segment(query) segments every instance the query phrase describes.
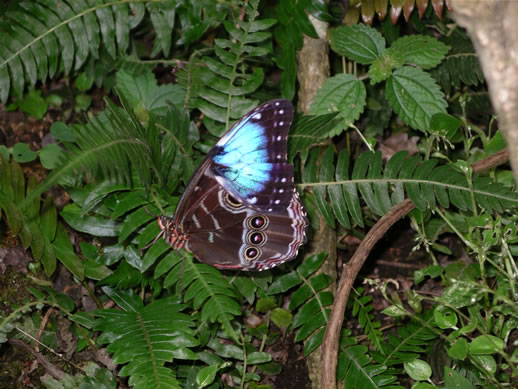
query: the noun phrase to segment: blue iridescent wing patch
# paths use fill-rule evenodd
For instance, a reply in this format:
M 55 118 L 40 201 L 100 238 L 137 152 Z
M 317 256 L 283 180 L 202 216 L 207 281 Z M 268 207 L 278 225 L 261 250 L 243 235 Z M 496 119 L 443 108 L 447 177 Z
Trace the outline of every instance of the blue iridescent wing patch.
M 259 106 L 249 113 L 233 126 L 221 139 L 216 145 L 212 153 L 212 160 L 211 171 L 218 182 L 234 196 L 252 207 L 269 211 L 287 207 L 291 200 L 293 192 L 293 166 L 287 162 L 287 138 L 293 115 L 293 105 L 287 100 L 280 99 L 270 101 Z

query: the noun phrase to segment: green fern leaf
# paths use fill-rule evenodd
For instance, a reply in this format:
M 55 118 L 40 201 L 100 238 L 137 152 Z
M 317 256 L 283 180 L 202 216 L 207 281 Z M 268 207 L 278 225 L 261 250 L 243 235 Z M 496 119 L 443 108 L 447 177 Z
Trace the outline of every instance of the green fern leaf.
M 434 321 L 432 309 L 425 312 L 425 316 L 421 315 L 413 319 L 405 326 L 400 325 L 397 329 L 397 336 L 392 334 L 388 334 L 388 341 L 381 343 L 381 351 L 371 351 L 372 357 L 379 363 L 385 366 L 397 365 L 423 356 L 429 346 L 438 336 L 433 330 Z
M 408 153 L 404 151 L 396 153 L 387 163 L 385 169 L 382 168 L 381 154 L 368 152 L 360 155 L 355 161 L 350 180 L 348 174 L 348 154 L 344 151 L 340 152 L 336 170 L 336 183 L 330 183 L 329 169 L 332 169 L 333 160 L 332 149 L 328 148 L 324 154 L 325 170 L 321 170 L 321 178 L 317 180 L 317 163 L 319 150 L 312 150 L 302 176 L 303 182 L 301 186 L 313 186 L 313 195 L 318 208 L 328 223 L 334 227 L 334 216 L 346 227 L 343 213 L 348 213 L 357 224 L 362 223 L 359 199 L 360 194 L 370 210 L 378 216 L 384 215 L 395 205 L 404 200 L 405 192 L 419 210 L 424 211 L 439 205 L 446 208 L 452 205 L 463 211 L 473 211 L 472 190 L 465 176 L 448 165 L 437 166 L 438 160 L 421 161 L 419 156 L 407 157 Z M 501 184 L 475 174 L 472 180 L 473 196 L 478 207 L 489 212 L 494 210 L 500 212 L 518 206 L 518 193 Z M 331 189 L 330 186 L 343 187 L 344 195 L 340 196 L 335 188 Z M 323 187 L 328 187 L 327 198 Z
M 219 322 L 225 325 L 225 328 L 231 330 L 230 322 L 234 317 L 242 314 L 238 296 L 234 289 L 218 270 L 211 266 L 199 263 L 195 263 L 190 259 L 186 258 L 182 266 L 176 266 L 169 272 L 164 281 L 164 288 L 179 283 L 183 266 L 183 274 L 181 279 L 182 287 L 186 290 L 184 300 L 192 302 L 194 309 L 201 309 L 202 319 L 211 322 Z
M 102 289 L 124 310 L 116 310 L 110 309 L 93 312 L 99 318 L 95 321 L 94 329 L 102 332 L 98 340 L 101 343 L 109 343 L 107 350 L 113 354 L 113 362 L 119 364 L 126 364 L 119 373 L 120 376 L 129 376 L 129 384 L 136 388 L 161 387 L 180 388 L 173 370 L 164 366 L 175 358 L 186 359 L 199 359 L 189 348 L 198 346 L 199 342 L 194 336 L 193 323 L 188 315 L 181 313 L 185 306 L 176 302 L 173 298 L 158 300 L 144 307 L 142 301 L 130 291 L 126 292 L 116 291 L 106 287 Z
M 375 389 L 381 388 L 392 389 L 403 389 L 403 386 L 396 385 L 396 377 L 388 371 L 386 366 L 374 364 L 372 359 L 368 354 L 368 347 L 360 345 L 353 345 L 348 347 L 344 347 L 340 352 L 339 356 L 338 369 L 337 375 L 339 379 L 343 379 L 345 386 L 350 388 Z
M 207 126 L 213 134 L 218 136 L 231 125 L 230 119 L 237 119 L 241 117 L 257 105 L 258 101 L 244 98 L 244 96 L 252 93 L 260 87 L 264 80 L 264 72 L 262 68 L 257 66 L 251 67 L 247 63 L 272 54 L 271 33 L 267 31 L 273 24 L 271 20 L 257 20 L 258 14 L 257 10 L 258 2 L 248 2 L 245 7 L 245 18 L 233 23 L 226 21 L 222 24 L 229 35 L 229 39 L 214 39 L 214 49 L 215 57 L 204 56 L 202 64 L 193 59 L 178 75 L 179 82 L 186 90 L 189 97 L 189 107 L 198 108 L 204 115 L 204 121 L 214 121 Z M 225 123 L 224 127 L 219 123 Z

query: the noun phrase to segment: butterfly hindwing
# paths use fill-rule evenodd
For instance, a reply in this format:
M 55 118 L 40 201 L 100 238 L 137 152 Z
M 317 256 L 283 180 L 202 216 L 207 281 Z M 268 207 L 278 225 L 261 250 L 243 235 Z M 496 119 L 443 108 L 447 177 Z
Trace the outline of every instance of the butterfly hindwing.
M 220 268 L 252 270 L 264 270 L 295 258 L 299 248 L 305 241 L 305 231 L 307 224 L 307 220 L 297 192 L 292 190 L 290 203 L 284 210 L 269 212 L 259 211 L 238 200 L 212 177 L 205 176 L 200 179 L 199 186 L 206 189 L 197 206 L 191 208 L 189 214 L 185 215 L 183 225 L 189 229 L 188 238 L 185 248 L 190 251 L 201 261 Z

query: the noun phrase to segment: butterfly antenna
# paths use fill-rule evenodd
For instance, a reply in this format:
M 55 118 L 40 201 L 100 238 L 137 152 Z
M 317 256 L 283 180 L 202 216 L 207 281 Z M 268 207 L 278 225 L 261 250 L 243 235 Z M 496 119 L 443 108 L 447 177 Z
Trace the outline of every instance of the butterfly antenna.
M 147 206 L 143 206 L 144 211 L 149 215 L 154 217 L 158 217 L 160 215 L 156 215 L 154 214 L 145 207 Z
M 153 241 L 148 244 L 144 247 L 139 250 L 139 251 L 143 251 L 146 250 L 154 244 L 160 238 L 164 235 L 164 230 L 161 230 L 159 234 L 153 239 Z

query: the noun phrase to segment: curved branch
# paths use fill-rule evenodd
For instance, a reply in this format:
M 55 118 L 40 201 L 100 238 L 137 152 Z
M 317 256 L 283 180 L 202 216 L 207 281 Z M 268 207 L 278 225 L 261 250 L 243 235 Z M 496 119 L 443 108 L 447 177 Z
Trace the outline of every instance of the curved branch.
M 367 234 L 351 259 L 344 267 L 342 273 L 331 313 L 330 319 L 327 325 L 322 347 L 322 354 L 321 358 L 322 372 L 321 378 L 322 388 L 331 389 L 336 389 L 336 370 L 338 353 L 339 337 L 343 322 L 344 314 L 350 292 L 356 277 L 374 246 L 381 239 L 391 226 L 408 213 L 415 207 L 409 198 L 395 206 L 376 223 Z M 483 160 L 477 162 L 472 165 L 474 172 L 479 172 L 483 170 L 495 167 L 508 161 L 509 157 L 509 151 L 505 149 Z

